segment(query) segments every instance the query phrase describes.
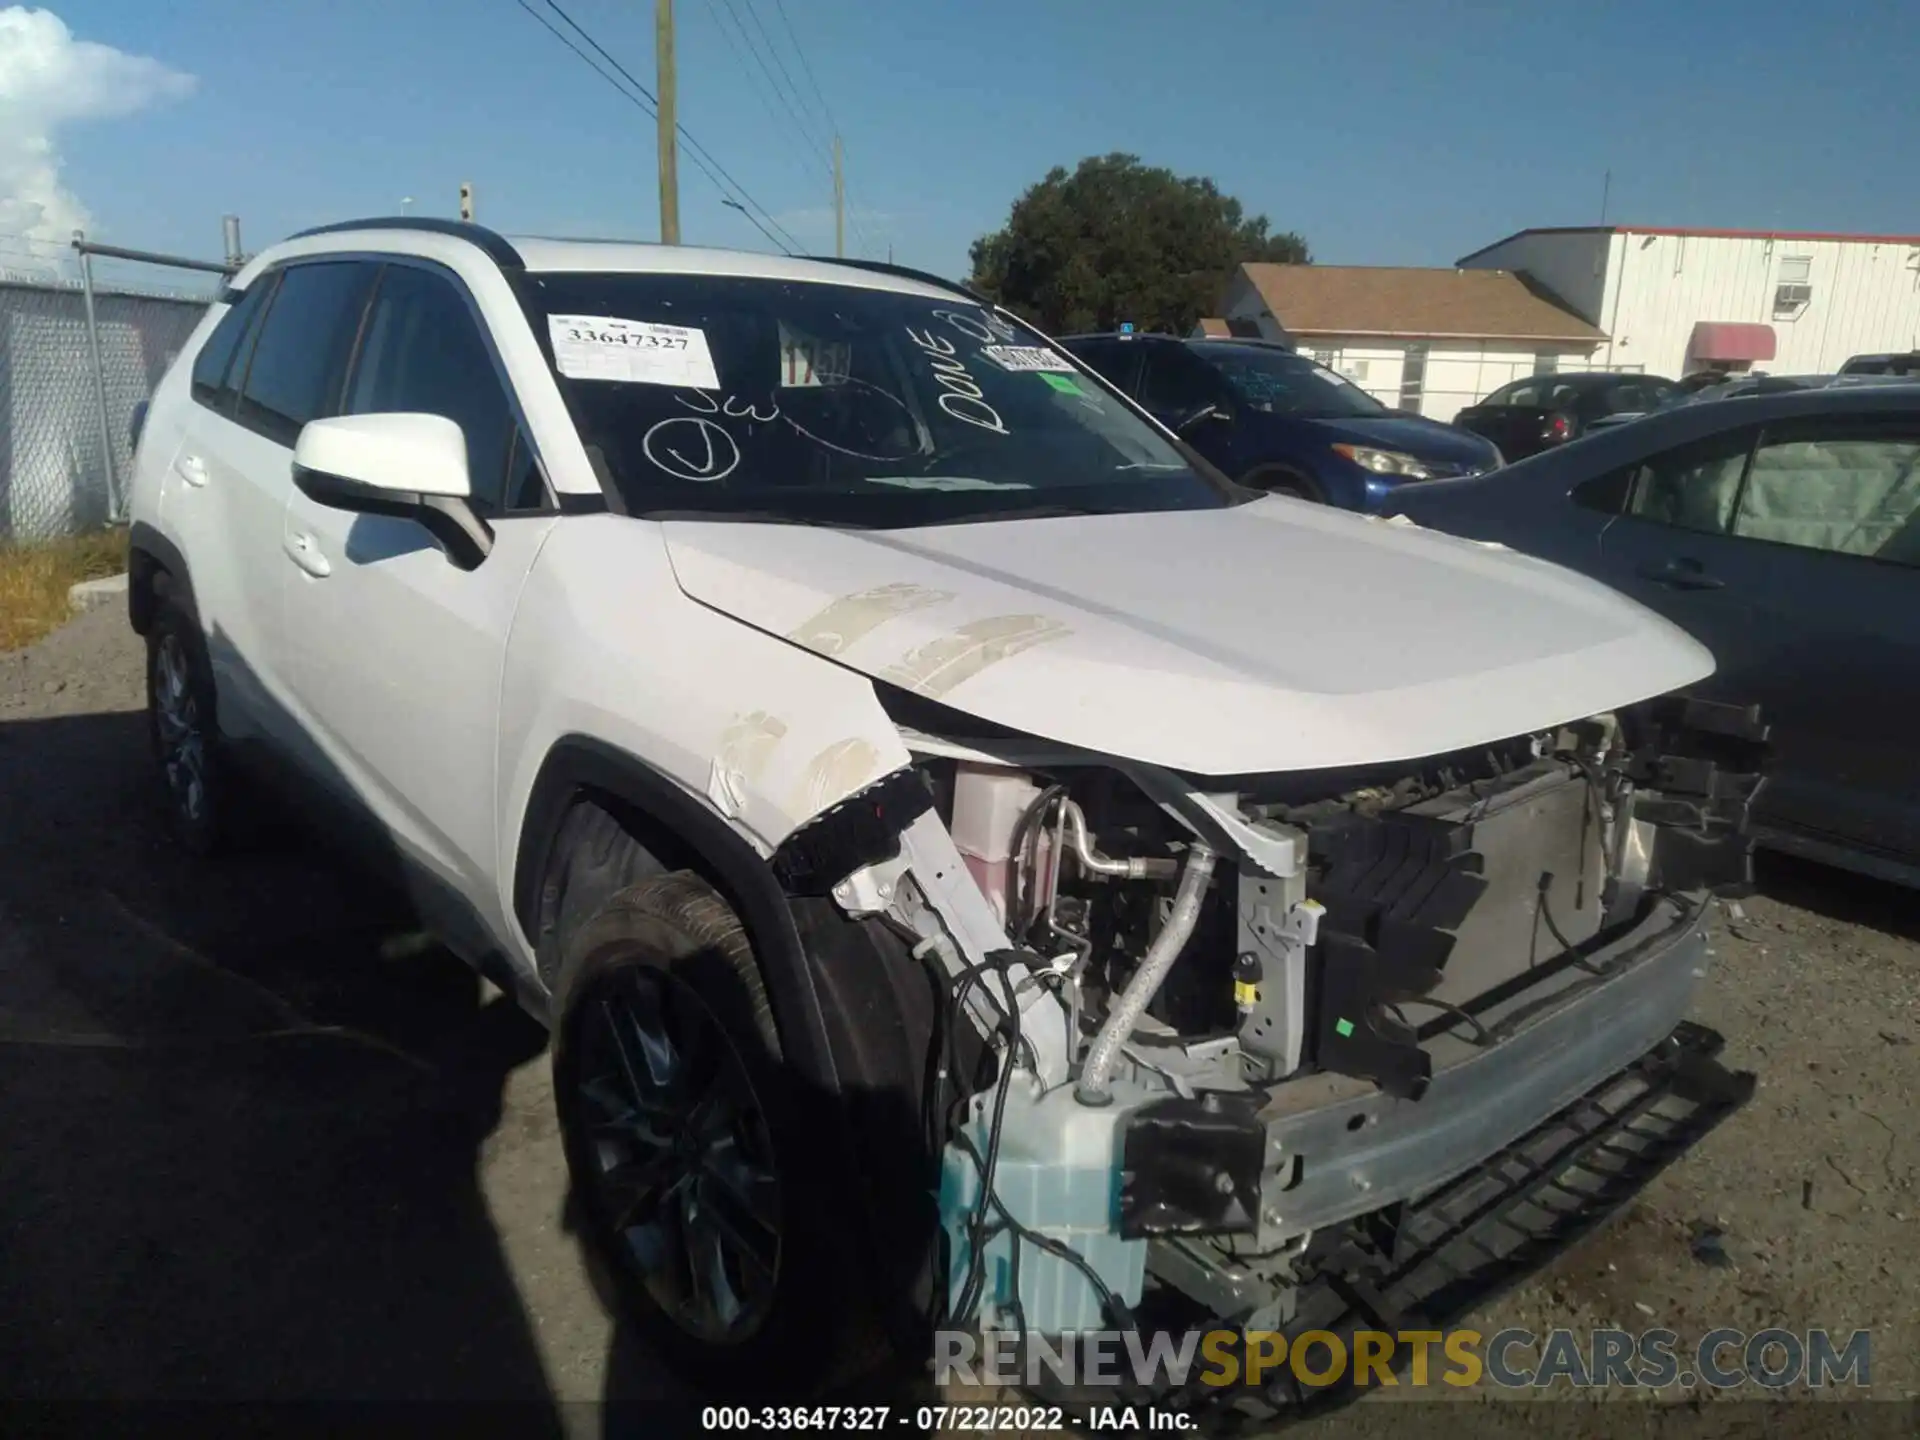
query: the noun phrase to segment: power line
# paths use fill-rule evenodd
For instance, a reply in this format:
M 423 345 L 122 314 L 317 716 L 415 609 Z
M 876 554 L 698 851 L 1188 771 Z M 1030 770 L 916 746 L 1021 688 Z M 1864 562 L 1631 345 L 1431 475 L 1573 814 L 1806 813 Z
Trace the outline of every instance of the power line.
M 625 80 L 625 85 L 525 0 L 515 2 L 627 100 L 651 118 L 657 119 L 657 98 L 553 0 L 547 0 L 547 5 Z M 745 204 L 733 204 L 768 241 L 789 255 L 802 248 L 797 241 L 682 125 L 676 125 L 677 133 L 688 149 L 689 158 L 725 196 L 733 193 Z M 757 209 L 767 222 L 764 226 L 752 212 Z
M 825 119 L 829 134 L 838 137 L 842 134 L 840 125 L 828 102 L 802 46 L 782 0 L 774 0 L 774 4 L 803 73 Z M 859 220 L 857 208 L 853 204 L 842 174 L 842 197 L 847 206 L 847 213 L 863 252 L 870 252 L 873 248 Z M 751 10 L 753 0 L 745 0 Z
M 774 81 L 774 75 L 760 55 L 733 5 L 731 0 L 722 0 L 745 49 L 733 42 L 733 32 L 711 0 L 707 0 L 707 12 L 714 17 L 714 25 L 739 63 L 741 74 L 756 91 L 770 121 L 807 170 L 818 164 L 824 176 L 833 174 L 833 163 L 817 151 L 819 143 L 803 124 Z M 766 84 L 756 84 L 746 56 L 753 56 L 753 65 L 760 67 L 760 75 L 766 76 Z M 777 99 L 793 123 L 790 128 L 774 106 Z
M 752 0 L 740 0 L 749 18 L 760 35 L 767 52 L 786 84 L 786 91 L 800 108 L 804 109 L 804 101 L 800 100 L 798 88 L 761 20 Z M 825 141 L 813 141 L 826 149 L 833 133 L 830 127 Z M 793 105 L 788 106 L 789 113 L 798 115 Z M 728 7 L 732 10 L 732 0 L 724 0 Z
M 727 172 L 724 166 L 694 138 L 684 125 L 676 124 L 677 133 L 685 142 L 696 165 L 724 194 L 729 188 L 746 204 L 734 205 L 773 243 L 789 253 L 800 247 L 797 240 Z M 547 5 L 644 98 L 644 102 L 627 97 L 652 118 L 657 119 L 657 98 L 554 0 L 547 0 Z M 603 70 L 536 13 L 535 16 L 623 94 L 628 93 Z M 771 233 L 753 217 L 749 206 L 757 210 L 784 240 Z M 525 9 L 527 0 L 517 0 Z
M 783 0 L 773 0 L 808 82 L 833 133 L 839 133 L 839 126 L 800 44 L 797 35 L 784 7 Z

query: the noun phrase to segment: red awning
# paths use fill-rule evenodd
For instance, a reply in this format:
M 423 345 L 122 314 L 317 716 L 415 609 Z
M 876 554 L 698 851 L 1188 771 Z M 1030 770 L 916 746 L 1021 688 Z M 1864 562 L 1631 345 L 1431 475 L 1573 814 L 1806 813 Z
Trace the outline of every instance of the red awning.
M 1766 324 L 1738 322 L 1697 322 L 1693 329 L 1688 351 L 1694 361 L 1770 361 L 1776 357 L 1776 338 L 1772 327 Z

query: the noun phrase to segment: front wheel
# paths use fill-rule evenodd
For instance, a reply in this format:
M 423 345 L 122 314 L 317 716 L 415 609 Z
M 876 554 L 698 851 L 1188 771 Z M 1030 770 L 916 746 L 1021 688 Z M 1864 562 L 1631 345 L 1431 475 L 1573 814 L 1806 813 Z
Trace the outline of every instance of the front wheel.
M 826 1173 L 829 1147 L 805 1126 L 801 1086 L 785 1069 L 765 988 L 745 931 L 721 897 L 695 875 L 679 871 L 646 879 L 618 893 L 565 940 L 556 1004 L 554 1085 L 562 1136 L 586 1234 L 626 1314 L 682 1373 L 709 1390 L 734 1394 L 750 1389 L 799 1394 L 841 1377 L 863 1354 L 846 1282 L 847 1220 L 858 1208 L 845 1178 Z

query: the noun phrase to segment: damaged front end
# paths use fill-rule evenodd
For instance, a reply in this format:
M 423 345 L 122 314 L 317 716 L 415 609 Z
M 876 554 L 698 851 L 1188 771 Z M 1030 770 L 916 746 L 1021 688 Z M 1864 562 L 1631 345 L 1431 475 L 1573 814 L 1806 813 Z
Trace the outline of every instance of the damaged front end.
M 830 893 L 846 913 L 892 924 L 947 978 L 955 1024 L 969 1023 L 995 1057 L 987 1076 L 950 1060 L 939 1075 L 956 1096 L 939 1179 L 948 1325 L 1056 1336 L 1138 1327 L 1255 1331 L 1442 1325 L 1573 1242 L 1743 1102 L 1753 1082 L 1718 1067 L 1717 1037 L 1685 1021 L 1707 958 L 1700 924 L 1710 897 L 1748 885 L 1747 812 L 1759 788 L 1766 732 L 1752 713 L 1675 698 L 1427 760 L 1370 768 L 1205 780 L 972 726 L 952 711 L 894 706 L 913 764 L 801 828 L 775 857 L 791 890 Z M 1207 1397 L 1257 1414 L 1314 1397 L 1272 1390 Z

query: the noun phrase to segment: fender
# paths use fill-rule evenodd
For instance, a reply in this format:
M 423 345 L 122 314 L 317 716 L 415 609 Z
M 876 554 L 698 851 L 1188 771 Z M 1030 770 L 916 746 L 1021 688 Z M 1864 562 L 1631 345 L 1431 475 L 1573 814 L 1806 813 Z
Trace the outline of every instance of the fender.
M 532 786 L 520 829 L 513 874 L 512 911 L 530 947 L 536 946 L 541 893 L 559 826 L 571 803 L 584 791 L 601 792 L 646 815 L 681 841 L 735 907 L 761 963 L 786 1060 L 827 1094 L 840 1093 L 840 1079 L 819 996 L 790 905 L 768 862 L 716 814 L 646 762 L 589 736 L 564 735 L 550 750 Z
M 167 571 L 171 600 L 191 617 L 198 619 L 189 570 L 184 556 L 169 538 L 147 521 L 134 521 L 129 530 L 129 573 L 128 600 L 129 622 L 135 633 L 145 636 L 150 625 L 154 608 L 152 576 L 155 569 Z

